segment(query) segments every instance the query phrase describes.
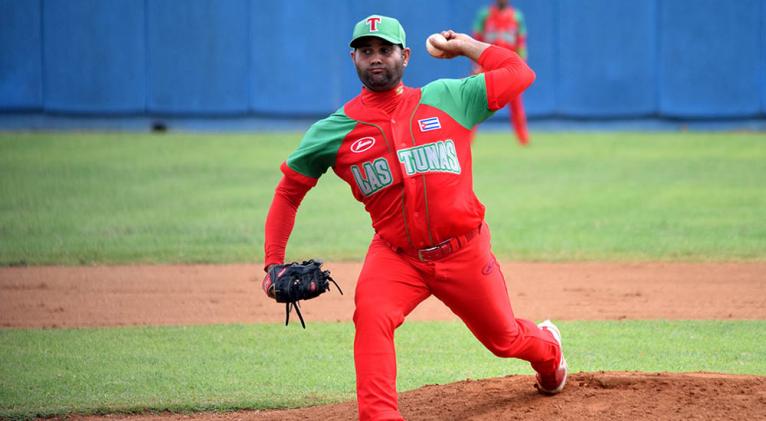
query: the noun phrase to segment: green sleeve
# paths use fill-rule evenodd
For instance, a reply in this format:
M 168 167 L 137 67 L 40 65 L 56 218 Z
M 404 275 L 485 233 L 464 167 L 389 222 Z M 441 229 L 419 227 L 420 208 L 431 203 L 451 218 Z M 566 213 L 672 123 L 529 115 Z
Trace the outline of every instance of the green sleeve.
M 435 107 L 447 113 L 462 126 L 469 129 L 491 116 L 493 112 L 488 109 L 487 97 L 484 73 L 461 79 L 440 79 L 430 83 L 422 88 L 421 103 Z
M 304 135 L 298 147 L 287 159 L 287 166 L 299 173 L 312 178 L 318 178 L 334 165 L 337 153 L 344 138 L 355 126 L 356 122 L 347 117 L 341 108 L 330 116 L 313 124 Z
M 522 59 L 526 61 L 528 57 L 528 53 L 526 40 L 527 34 L 527 30 L 524 18 L 522 12 L 515 8 L 515 18 L 517 23 L 518 31 L 518 39 L 523 41 L 519 41 L 516 52 L 520 55 Z
M 484 7 L 480 9 L 475 18 L 473 24 L 473 34 L 483 34 L 485 27 L 486 22 L 489 12 L 489 7 Z
M 524 17 L 522 12 L 517 9 L 515 9 L 515 16 L 517 23 L 518 31 L 518 35 L 521 37 L 526 37 L 527 33 L 527 31 Z

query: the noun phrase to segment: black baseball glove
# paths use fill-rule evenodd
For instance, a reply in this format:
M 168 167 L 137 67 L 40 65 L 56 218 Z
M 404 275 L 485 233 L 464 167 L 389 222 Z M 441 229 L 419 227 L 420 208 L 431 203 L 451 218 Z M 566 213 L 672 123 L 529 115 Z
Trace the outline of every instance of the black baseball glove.
M 330 275 L 330 271 L 321 269 L 322 261 L 312 259 L 299 264 L 295 262 L 278 265 L 273 265 L 267 270 L 267 274 L 262 283 L 262 287 L 268 296 L 280 303 L 286 303 L 286 325 L 288 325 L 291 311 L 294 307 L 304 329 L 305 325 L 300 309 L 298 301 L 312 299 L 329 290 L 331 281 L 342 295 L 344 293 Z

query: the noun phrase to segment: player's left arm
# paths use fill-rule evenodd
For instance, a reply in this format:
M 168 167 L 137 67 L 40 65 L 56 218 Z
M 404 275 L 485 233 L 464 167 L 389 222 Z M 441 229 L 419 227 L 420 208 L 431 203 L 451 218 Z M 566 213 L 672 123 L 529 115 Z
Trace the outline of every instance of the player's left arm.
M 281 167 L 283 176 L 275 189 L 274 195 L 265 221 L 264 256 L 264 270 L 268 272 L 270 266 L 284 263 L 286 247 L 291 233 L 293 229 L 298 209 L 303 199 L 309 190 L 316 185 L 317 180 L 303 175 L 290 168 L 285 161 Z
M 353 122 L 347 118 L 339 110 L 330 116 L 313 124 L 304 135 L 297 149 L 292 152 L 280 168 L 283 176 L 276 188 L 270 209 L 266 218 L 264 247 L 265 251 L 265 269 L 274 264 L 280 264 L 284 262 L 286 246 L 293 228 L 298 208 L 307 192 L 317 184 L 319 177 L 327 171 L 334 163 L 336 153 L 345 132 Z

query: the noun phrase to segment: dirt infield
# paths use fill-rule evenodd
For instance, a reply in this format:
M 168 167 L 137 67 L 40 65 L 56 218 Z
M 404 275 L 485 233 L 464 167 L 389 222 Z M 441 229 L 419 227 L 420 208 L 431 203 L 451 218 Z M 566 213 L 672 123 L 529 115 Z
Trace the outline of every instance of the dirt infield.
M 0 327 L 60 327 L 282 322 L 283 308 L 266 299 L 258 288 L 262 272 L 257 265 L 123 266 L 0 268 Z M 766 377 L 697 373 L 574 373 L 564 393 L 554 397 L 541 397 L 533 388 L 532 376 L 517 376 L 428 386 L 401 394 L 402 414 L 409 420 L 607 419 L 612 420 L 656 419 L 766 419 Z M 580 320 L 662 319 L 766 319 L 766 263 L 691 264 L 687 263 L 508 263 L 503 265 L 516 315 L 529 319 Z M 279 411 L 248 411 L 228 413 L 113 415 L 108 419 L 155 420 L 348 420 L 357 417 L 354 401 L 334 405 Z M 329 293 L 302 306 L 307 321 L 351 321 L 354 281 L 361 265 L 353 263 L 327 264 L 347 294 Z M 430 298 L 413 313 L 408 320 L 449 320 L 455 317 L 439 302 Z
M 266 298 L 259 288 L 262 271 L 258 265 L 170 265 L 162 266 L 24 267 L 0 268 L 0 327 L 61 327 L 278 322 L 284 317 L 283 308 Z M 503 265 L 516 315 L 528 319 L 581 320 L 661 319 L 766 319 L 766 262 L 760 263 L 640 263 L 507 263 Z M 303 305 L 302 309 L 307 321 L 350 321 L 353 313 L 353 293 L 356 277 L 361 267 L 359 263 L 332 263 L 327 265 L 347 295 L 340 295 L 335 290 Z M 443 304 L 432 298 L 419 306 L 407 320 L 448 320 L 456 318 Z

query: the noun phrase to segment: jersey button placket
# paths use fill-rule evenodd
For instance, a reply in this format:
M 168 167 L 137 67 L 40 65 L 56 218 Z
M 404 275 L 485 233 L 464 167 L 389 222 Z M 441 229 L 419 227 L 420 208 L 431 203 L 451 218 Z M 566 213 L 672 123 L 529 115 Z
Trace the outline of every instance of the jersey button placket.
M 420 236 L 412 222 L 417 220 L 418 212 L 413 210 L 410 202 L 407 198 L 415 197 L 417 187 L 413 178 L 407 175 L 406 171 L 404 171 L 400 162 L 399 168 L 401 172 L 403 180 L 402 181 L 405 199 L 405 209 L 410 226 L 413 230 L 412 234 L 414 238 L 420 238 Z M 397 151 L 408 147 L 406 136 L 402 135 L 397 129 L 396 119 L 392 117 L 389 121 L 390 125 L 390 131 L 392 135 L 393 142 Z M 421 241 L 416 241 L 417 245 L 423 242 Z
M 397 134 L 397 124 L 396 119 L 392 118 L 390 121 L 391 127 L 391 131 L 394 137 L 394 140 L 395 144 L 398 144 L 400 148 L 405 148 L 407 147 L 406 140 L 402 136 L 401 140 Z

